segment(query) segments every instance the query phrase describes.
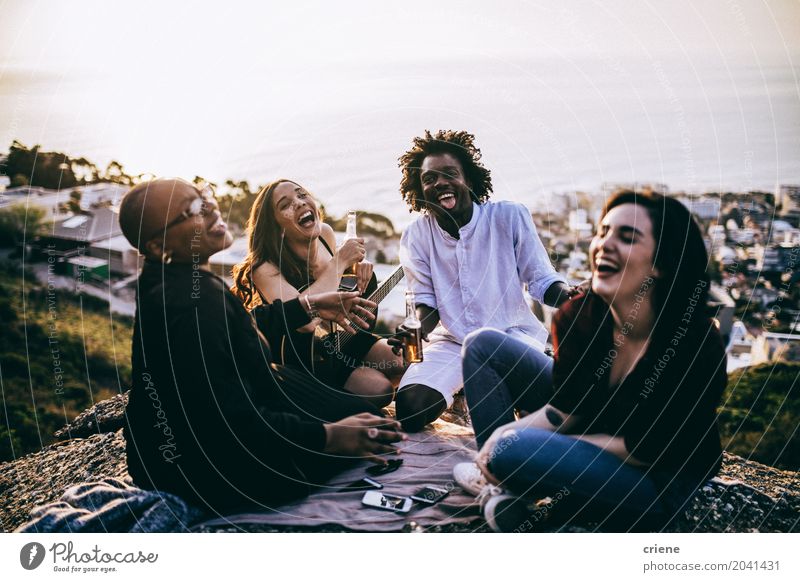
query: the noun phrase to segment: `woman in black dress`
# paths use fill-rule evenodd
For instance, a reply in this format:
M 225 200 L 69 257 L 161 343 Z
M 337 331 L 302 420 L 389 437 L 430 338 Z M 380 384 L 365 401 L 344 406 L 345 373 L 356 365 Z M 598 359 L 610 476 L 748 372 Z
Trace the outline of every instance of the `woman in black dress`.
M 310 193 L 295 182 L 281 179 L 273 182 L 262 189 L 253 205 L 248 222 L 249 252 L 244 262 L 234 268 L 234 291 L 249 309 L 254 309 L 259 322 L 258 312 L 262 306 L 290 300 L 305 292 L 324 292 L 338 290 L 344 270 L 356 264 L 359 291 L 363 294 L 372 278 L 372 265 L 365 260 L 364 239 L 349 239 L 336 251 L 334 232 L 330 226 L 322 222 L 317 204 Z M 333 342 L 316 340 L 315 333 L 319 327 L 329 328 L 324 318 L 316 318 L 309 324 L 298 328 L 288 324 L 265 333 L 280 352 L 277 356 L 283 364 L 305 370 L 335 390 L 342 389 L 361 396 L 379 408 L 391 403 L 394 391 L 404 371 L 402 359 L 393 353 L 387 342 L 370 333 L 360 330 L 344 349 L 338 349 Z

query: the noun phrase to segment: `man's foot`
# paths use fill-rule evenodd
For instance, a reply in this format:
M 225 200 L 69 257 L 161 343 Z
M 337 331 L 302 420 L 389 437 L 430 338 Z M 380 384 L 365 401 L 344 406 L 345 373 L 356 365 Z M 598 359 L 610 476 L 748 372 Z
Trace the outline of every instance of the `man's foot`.
M 486 478 L 480 470 L 476 463 L 472 462 L 457 463 L 453 469 L 453 477 L 457 484 L 466 492 L 474 496 L 478 496 L 485 487 L 489 484 Z

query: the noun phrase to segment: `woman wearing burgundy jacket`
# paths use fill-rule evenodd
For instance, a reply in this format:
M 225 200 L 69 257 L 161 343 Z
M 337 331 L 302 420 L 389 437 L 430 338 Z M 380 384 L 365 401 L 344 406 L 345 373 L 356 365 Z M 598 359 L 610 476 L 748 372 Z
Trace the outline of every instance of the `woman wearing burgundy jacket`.
M 687 209 L 676 200 L 659 195 L 622 191 L 610 198 L 590 248 L 592 271 L 591 290 L 567 302 L 553 319 L 554 361 L 529 349 L 496 330 L 479 330 L 465 344 L 464 368 L 465 390 L 480 450 L 476 466 L 457 465 L 455 472 L 457 481 L 474 492 L 483 478 L 490 482 L 482 492 L 483 513 L 492 528 L 501 531 L 532 531 L 544 523 L 593 522 L 599 529 L 617 531 L 662 529 L 682 508 L 700 486 L 720 469 L 721 448 L 715 413 L 727 381 L 724 349 L 714 322 L 704 313 L 709 282 L 706 273 L 707 255 L 700 231 Z M 514 409 L 532 412 L 515 421 Z

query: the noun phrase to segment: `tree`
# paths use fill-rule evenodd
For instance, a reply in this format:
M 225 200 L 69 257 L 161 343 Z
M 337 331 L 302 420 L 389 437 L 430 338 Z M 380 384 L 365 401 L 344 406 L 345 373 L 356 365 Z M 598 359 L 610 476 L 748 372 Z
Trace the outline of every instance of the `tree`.
M 234 226 L 237 230 L 244 231 L 249 216 L 250 210 L 254 202 L 260 187 L 254 190 L 246 180 L 240 181 L 227 180 L 224 185 L 224 193 L 218 196 L 218 202 L 222 216 L 230 226 Z
M 82 193 L 78 190 L 73 190 L 69 196 L 69 200 L 63 205 L 63 209 L 67 211 L 72 212 L 75 214 L 79 214 L 82 212 L 81 205 Z
M 84 157 L 82 157 L 71 160 L 71 166 L 73 173 L 80 184 L 89 184 L 97 182 L 99 177 L 99 171 L 96 165 Z
M 115 160 L 111 160 L 108 164 L 104 173 L 103 178 L 110 182 L 129 186 L 133 185 L 133 181 L 132 177 L 125 173 L 123 166 L 121 163 Z
M 22 175 L 31 186 L 38 186 L 51 189 L 61 189 L 74 187 L 78 183 L 72 168 L 72 160 L 65 154 L 58 152 L 42 152 L 39 145 L 29 148 L 15 139 L 10 148 L 8 156 L 6 160 L 4 170 L 9 176 L 13 176 L 18 183 L 17 175 Z
M 388 217 L 377 213 L 371 213 L 363 211 L 357 211 L 357 231 L 359 235 L 370 235 L 382 238 L 390 238 L 394 236 L 396 232 L 392 222 Z M 346 229 L 346 216 L 342 216 L 341 218 L 325 217 L 325 222 L 329 224 L 334 230 L 343 231 Z
M 10 186 L 13 187 L 21 187 L 29 185 L 29 181 L 27 177 L 23 174 L 17 173 L 12 176 Z
M 0 210 L 0 246 L 16 246 L 24 240 L 29 240 L 41 233 L 45 213 L 44 209 L 34 206 L 27 207 L 22 203 L 18 203 Z

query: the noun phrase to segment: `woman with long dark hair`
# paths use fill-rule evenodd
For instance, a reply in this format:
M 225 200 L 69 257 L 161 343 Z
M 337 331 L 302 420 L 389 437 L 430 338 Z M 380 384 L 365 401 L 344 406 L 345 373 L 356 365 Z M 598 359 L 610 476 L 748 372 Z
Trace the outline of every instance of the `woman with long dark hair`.
M 120 225 L 125 236 L 146 258 L 137 286 L 137 306 L 132 347 L 132 386 L 126 412 L 125 438 L 129 473 L 138 486 L 172 492 L 214 511 L 225 512 L 250 504 L 272 506 L 306 495 L 357 457 L 385 463 L 380 455 L 393 452 L 392 443 L 402 439 L 398 423 L 382 418 L 378 409 L 354 395 L 334 393 L 307 375 L 272 363 L 271 348 L 240 301 L 209 268 L 209 257 L 231 245 L 232 238 L 220 214 L 212 189 L 176 179 L 160 179 L 139 184 L 126 194 L 120 207 Z M 375 305 L 352 293 L 304 294 L 277 307 L 270 317 L 286 317 L 295 325 L 308 324 L 312 310 L 347 325 L 346 319 L 363 326 L 370 318 L 367 309 Z
M 259 306 L 291 300 L 303 292 L 319 293 L 337 290 L 344 271 L 356 263 L 359 290 L 362 294 L 372 278 L 372 265 L 365 258 L 364 240 L 359 238 L 348 240 L 336 251 L 334 231 L 322 221 L 318 207 L 313 197 L 305 188 L 290 180 L 280 179 L 265 186 L 259 193 L 252 207 L 248 221 L 249 251 L 244 261 L 234 267 L 234 291 L 249 309 L 259 310 Z M 343 389 L 363 397 L 379 408 L 389 404 L 404 370 L 401 358 L 393 354 L 387 342 L 361 329 L 348 342 L 345 348 L 339 348 L 334 339 L 318 340 L 314 337 L 318 327 L 326 323 L 318 317 L 307 325 L 295 329 L 285 320 L 273 318 L 271 329 L 262 329 L 279 352 L 282 363 L 304 370 L 335 389 Z
M 483 481 L 483 512 L 491 527 L 499 531 L 533 531 L 548 519 L 555 524 L 588 520 L 607 530 L 660 529 L 679 513 L 698 487 L 718 471 L 722 459 L 715 411 L 727 381 L 724 349 L 717 328 L 705 310 L 709 281 L 706 272 L 708 257 L 700 230 L 687 209 L 677 200 L 656 194 L 619 191 L 608 201 L 590 248 L 592 276 L 590 291 L 567 302 L 553 318 L 554 363 L 542 359 L 541 355 L 494 330 L 479 330 L 465 344 L 464 371 L 466 394 L 480 450 L 476 466 L 458 465 L 455 471 L 458 482 L 475 492 Z M 515 421 L 515 408 L 533 412 Z

